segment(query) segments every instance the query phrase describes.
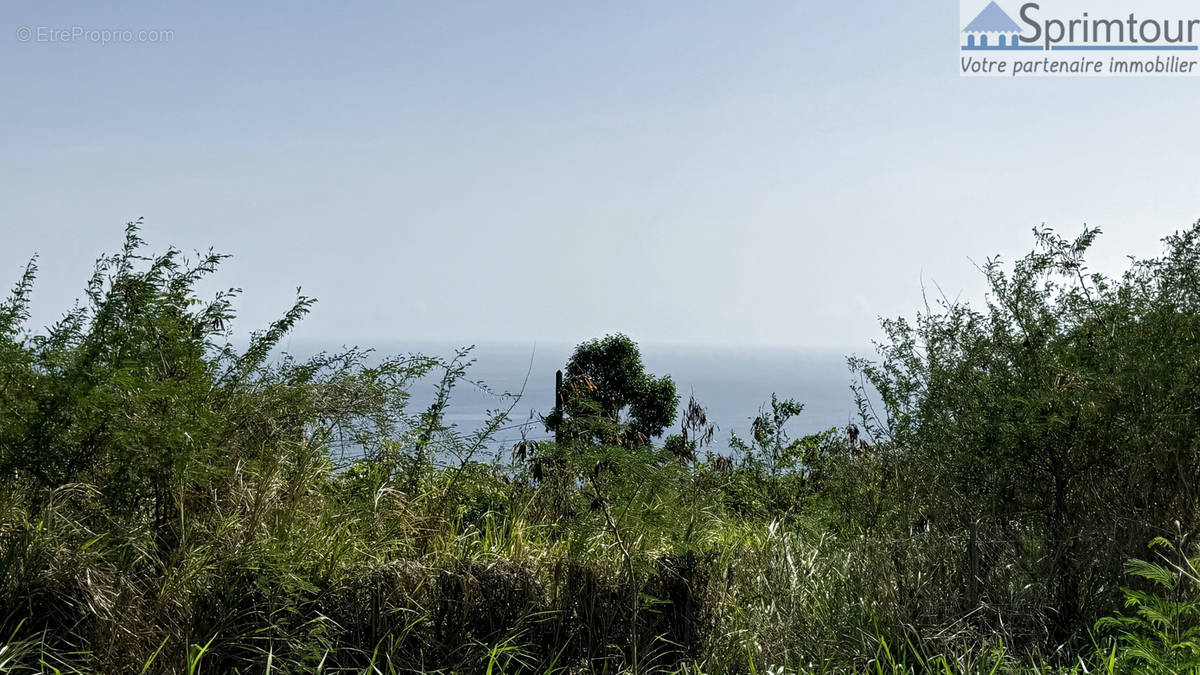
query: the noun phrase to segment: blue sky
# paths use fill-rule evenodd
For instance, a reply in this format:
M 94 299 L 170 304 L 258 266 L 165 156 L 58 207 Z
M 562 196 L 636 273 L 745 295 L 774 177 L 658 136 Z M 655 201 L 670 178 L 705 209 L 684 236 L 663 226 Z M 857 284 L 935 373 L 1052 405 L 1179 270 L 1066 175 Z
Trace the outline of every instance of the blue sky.
M 970 299 L 983 291 L 974 262 L 999 253 L 1010 259 L 1029 248 L 1031 228 L 1042 223 L 1073 233 L 1086 222 L 1104 228 L 1094 266 L 1116 272 L 1127 254 L 1154 255 L 1161 237 L 1200 218 L 1195 122 L 1200 93 L 1193 79 L 966 79 L 958 76 L 959 7 L 952 3 L 642 2 L 139 3 L 16 2 L 0 7 L 0 145 L 0 281 L 12 280 L 30 253 L 41 255 L 35 322 L 49 322 L 78 297 L 95 255 L 118 245 L 123 222 L 144 215 L 151 243 L 233 252 L 219 285 L 243 287 L 241 329 L 259 327 L 288 306 L 297 285 L 322 301 L 297 336 L 315 341 L 574 341 L 620 329 L 646 342 L 856 347 L 877 335 L 877 317 L 912 313 L 920 304 L 921 282 Z M 168 29 L 174 39 L 159 45 L 19 42 L 19 27 Z

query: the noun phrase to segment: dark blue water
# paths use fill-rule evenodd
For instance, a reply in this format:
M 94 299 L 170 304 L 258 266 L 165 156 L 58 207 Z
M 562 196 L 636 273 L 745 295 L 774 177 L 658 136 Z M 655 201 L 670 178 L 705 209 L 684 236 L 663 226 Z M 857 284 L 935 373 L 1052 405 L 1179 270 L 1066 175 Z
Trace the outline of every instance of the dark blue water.
M 720 427 L 713 450 L 725 449 L 731 432 L 747 439 L 751 421 L 773 393 L 802 402 L 806 408 L 787 428 L 793 437 L 844 425 L 858 419 L 846 359 L 850 352 L 753 347 L 676 348 L 643 345 L 641 349 L 646 370 L 656 375 L 671 374 L 684 405 L 692 394 L 707 410 L 709 419 Z M 540 413 L 548 413 L 553 406 L 555 371 L 564 367 L 573 344 L 478 344 L 471 355 L 475 362 L 468 372 L 470 378 L 484 383 L 495 392 L 523 393 L 512 412 L 511 425 L 521 424 Z M 486 411 L 510 405 L 503 397 L 490 395 L 467 385 L 457 387 L 446 419 L 464 431 L 476 430 L 486 418 Z M 456 345 L 441 343 L 405 343 L 374 346 L 383 354 L 417 352 L 432 355 L 451 356 Z M 543 425 L 534 423 L 522 428 L 508 428 L 497 435 L 496 449 L 510 446 L 521 438 L 522 429 L 529 439 L 549 439 Z M 412 394 L 412 410 L 426 407 L 433 399 L 435 380 L 420 382 Z

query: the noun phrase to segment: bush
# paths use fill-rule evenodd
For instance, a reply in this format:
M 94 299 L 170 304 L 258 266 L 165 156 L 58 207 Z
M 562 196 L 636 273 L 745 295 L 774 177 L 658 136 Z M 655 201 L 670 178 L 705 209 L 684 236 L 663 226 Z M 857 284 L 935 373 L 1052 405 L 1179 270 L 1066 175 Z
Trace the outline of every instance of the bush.
M 1045 230 L 1037 231 L 1038 248 L 1005 272 L 997 259 L 984 266 L 991 290 L 983 310 L 943 299 L 913 324 L 900 319 L 883 323 L 889 339 L 880 345 L 881 361 L 853 360 L 883 402 L 883 419 L 866 414 L 869 431 L 880 441 L 872 454 L 895 469 L 894 494 L 916 497 L 892 502 L 901 528 L 928 526 L 944 533 L 975 532 L 980 521 L 991 523 L 1016 547 L 1010 558 L 976 569 L 978 593 L 988 594 L 989 570 L 1012 564 L 1048 588 L 1052 645 L 1087 640 L 1086 629 L 1112 606 L 1122 563 L 1144 543 L 1179 522 L 1186 531 L 1196 531 L 1200 494 L 1192 488 L 1200 479 L 1200 412 L 1193 403 L 1200 381 L 1200 229 L 1195 227 L 1168 238 L 1166 257 L 1136 262 L 1119 280 L 1088 273 L 1083 257 L 1099 232 L 1091 229 L 1072 241 Z
M 301 360 L 279 352 L 279 342 L 314 305 L 302 294 L 280 319 L 235 349 L 231 326 L 236 288 L 200 301 L 196 286 L 216 271 L 223 255 L 146 254 L 135 222 L 120 253 L 100 259 L 83 303 L 40 336 L 25 329 L 36 266 L 31 263 L 0 311 L 0 637 L 0 671 L 27 672 L 747 672 L 1186 672 L 1197 668 L 1197 561 L 1158 541 L 1159 562 L 1127 562 L 1150 539 L 1173 531 L 1181 542 L 1196 529 L 1200 371 L 1200 228 L 1174 235 L 1163 258 L 1138 262 L 1119 281 L 1087 274 L 1082 259 L 1096 232 L 1069 241 L 1040 231 L 1037 249 L 1007 272 L 994 260 L 985 267 L 993 291 L 982 311 L 949 301 L 909 322 L 888 321 L 879 361 L 852 360 L 861 375 L 862 424 L 793 439 L 787 425 L 804 406 L 774 394 L 753 422 L 751 438 L 719 444 L 716 425 L 693 397 L 671 436 L 678 401 L 670 377 L 645 374 L 636 344 L 620 334 L 583 343 L 570 360 L 559 405 L 543 419 L 557 442 L 521 441 L 508 462 L 483 463 L 516 400 L 492 412 L 479 430 L 466 434 L 445 420 L 456 388 L 467 382 L 471 355 L 381 357 L 357 348 Z M 434 401 L 426 410 L 409 410 L 409 391 L 432 385 Z M 1122 569 L 1136 576 L 1120 610 Z

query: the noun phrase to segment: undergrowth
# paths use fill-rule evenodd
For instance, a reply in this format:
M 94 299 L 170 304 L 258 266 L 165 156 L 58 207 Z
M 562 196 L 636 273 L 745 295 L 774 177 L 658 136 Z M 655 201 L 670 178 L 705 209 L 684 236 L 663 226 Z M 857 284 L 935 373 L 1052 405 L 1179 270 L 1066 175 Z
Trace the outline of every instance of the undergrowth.
M 40 334 L 25 327 L 37 265 L 31 262 L 0 314 L 0 672 L 249 673 L 1077 673 L 1200 673 L 1200 582 L 1192 540 L 1197 514 L 1200 252 L 1195 228 L 1169 239 L 1167 257 L 1136 263 L 1120 281 L 1085 274 L 1081 257 L 1096 233 L 1069 241 L 1039 232 L 1039 249 L 1005 273 L 997 261 L 986 268 L 994 292 L 984 312 L 946 301 L 910 322 L 888 322 L 878 361 L 855 359 L 863 417 L 857 425 L 792 439 L 787 424 L 804 406 L 772 395 L 747 438 L 723 441 L 694 397 L 677 423 L 674 382 L 645 372 L 635 343 L 619 334 L 582 344 L 568 364 L 558 402 L 541 420 L 556 441 L 521 441 L 498 460 L 487 459 L 520 394 L 494 393 L 495 409 L 480 427 L 466 432 L 447 421 L 456 387 L 472 387 L 469 348 L 447 356 L 383 356 L 358 348 L 301 359 L 280 352 L 280 342 L 314 306 L 303 294 L 276 322 L 235 347 L 232 288 L 203 301 L 195 293 L 225 257 L 211 252 L 189 260 L 175 249 L 150 256 L 134 222 L 119 253 L 101 258 L 80 303 Z M 409 394 L 432 386 L 433 405 L 413 411 Z

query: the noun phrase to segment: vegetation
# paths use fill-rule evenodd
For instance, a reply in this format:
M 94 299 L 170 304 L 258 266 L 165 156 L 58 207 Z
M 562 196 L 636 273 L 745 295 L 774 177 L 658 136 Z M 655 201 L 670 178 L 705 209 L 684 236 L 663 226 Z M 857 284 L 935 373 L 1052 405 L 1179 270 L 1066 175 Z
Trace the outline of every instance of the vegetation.
M 1200 225 L 1168 238 L 1163 258 L 1135 261 L 1120 279 L 1089 273 L 1083 258 L 1097 231 L 1070 240 L 1039 230 L 1035 251 L 1008 267 L 993 259 L 983 267 L 992 291 L 981 309 L 941 299 L 910 320 L 886 320 L 876 359 L 854 358 L 861 412 L 859 424 L 796 439 L 787 430 L 803 405 L 771 395 L 747 438 L 722 439 L 695 397 L 680 408 L 673 380 L 646 373 L 634 342 L 617 334 L 581 344 L 567 364 L 559 402 L 542 420 L 555 442 L 521 441 L 506 462 L 478 462 L 513 407 L 498 409 L 479 430 L 466 433 L 445 421 L 455 387 L 469 385 L 470 354 L 382 357 L 357 348 L 301 360 L 278 352 L 280 341 L 314 305 L 302 294 L 284 316 L 237 348 L 231 327 L 236 288 L 201 301 L 196 288 L 218 270 L 223 255 L 148 254 L 134 222 L 120 253 L 100 259 L 82 302 L 39 335 L 25 325 L 37 266 L 31 263 L 0 311 L 0 672 L 211 673 L 591 672 L 758 673 L 1200 673 L 1200 563 L 1194 543 L 1200 508 Z M 432 382 L 437 394 L 428 409 L 411 410 L 408 393 Z

